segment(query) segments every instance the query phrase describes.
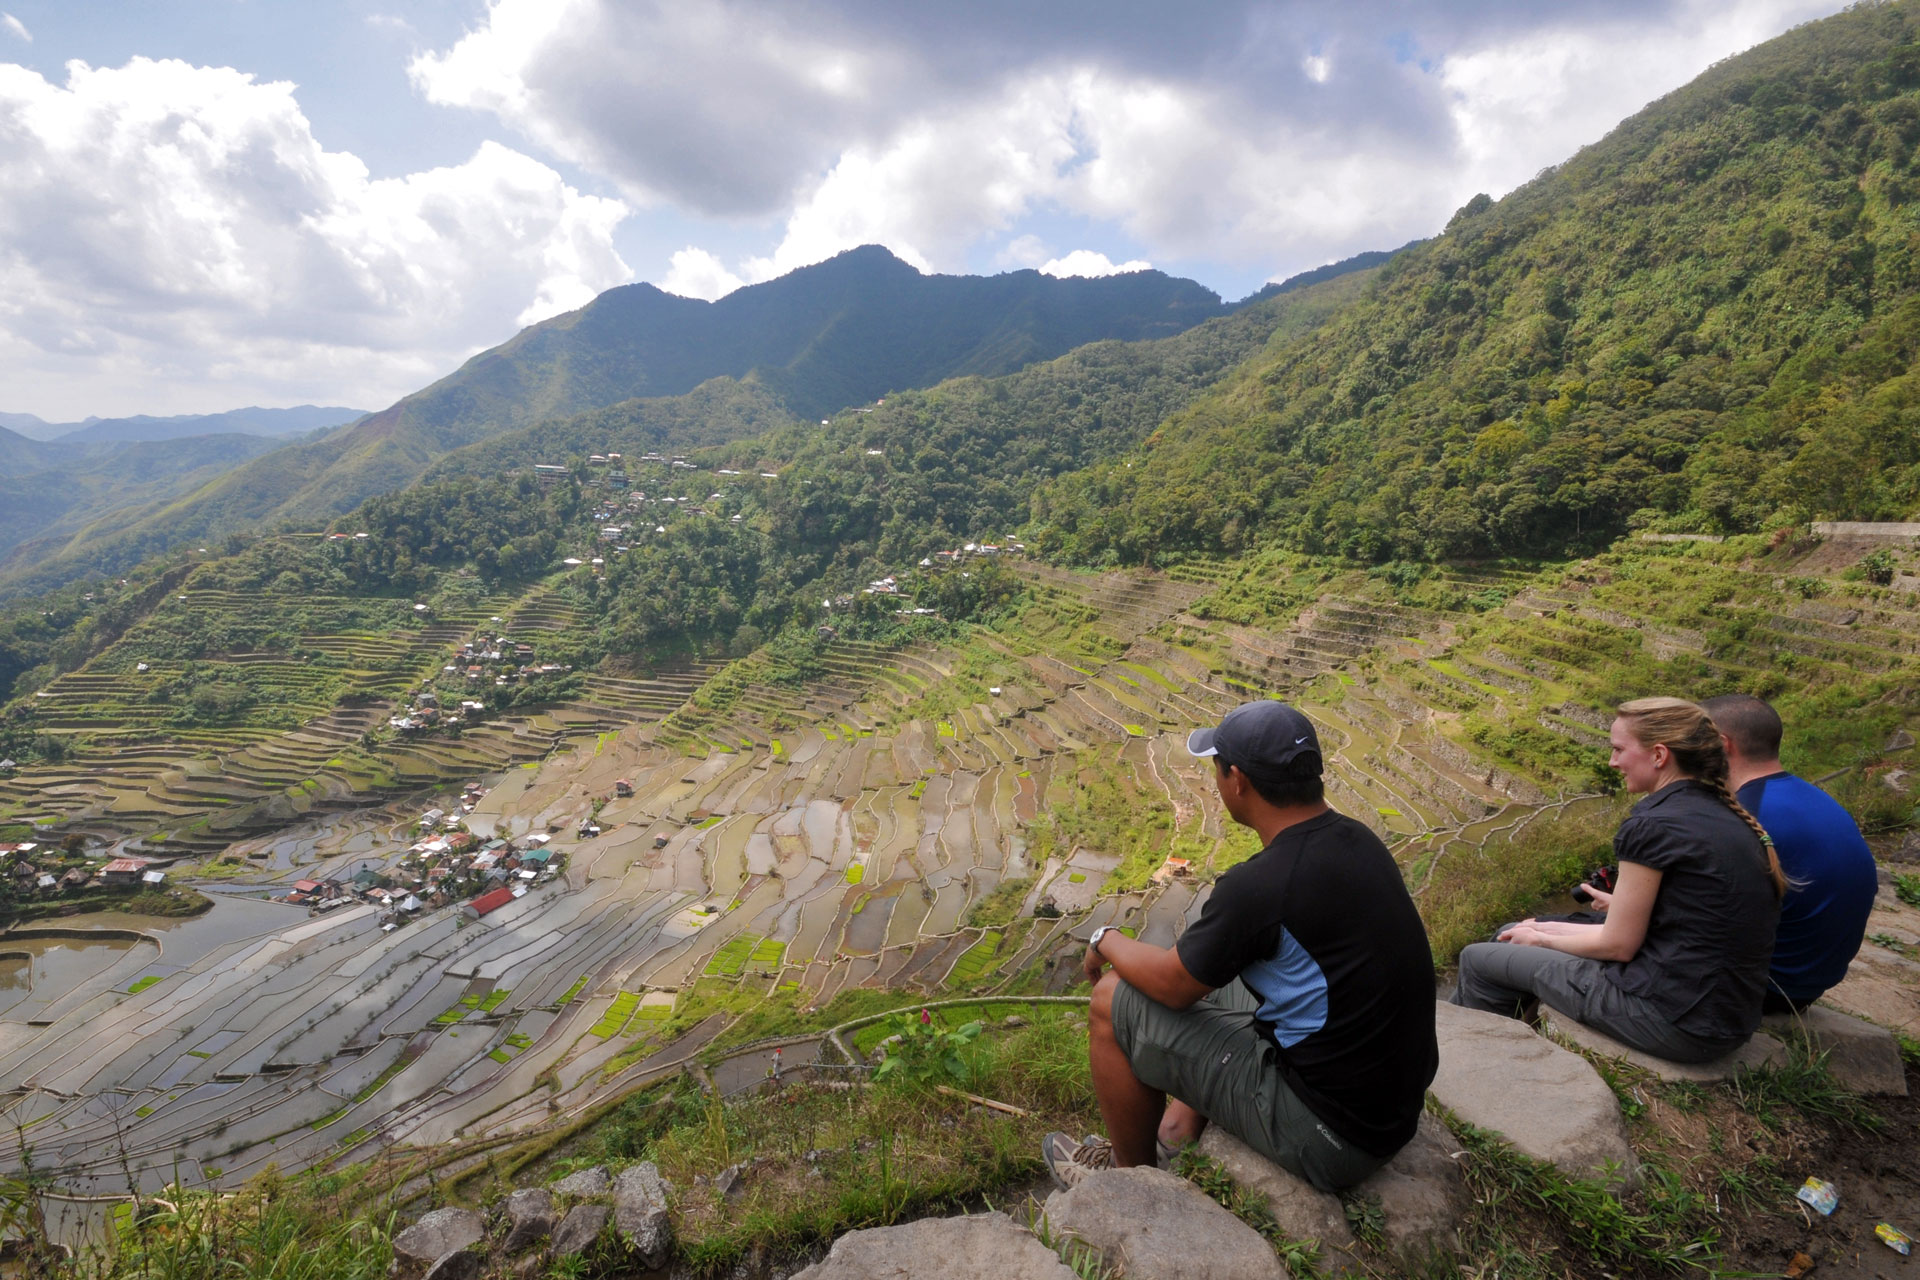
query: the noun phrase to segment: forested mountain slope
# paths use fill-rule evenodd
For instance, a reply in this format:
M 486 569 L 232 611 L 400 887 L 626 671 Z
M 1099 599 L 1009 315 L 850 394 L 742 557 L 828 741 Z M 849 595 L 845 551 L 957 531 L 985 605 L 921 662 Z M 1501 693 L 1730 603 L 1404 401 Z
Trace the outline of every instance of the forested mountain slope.
M 69 537 L 102 519 L 124 518 L 158 509 L 242 463 L 278 449 L 282 442 L 262 435 L 226 433 L 147 441 L 103 443 L 81 446 L 42 446 L 57 453 L 37 459 L 38 466 L 12 474 L 0 469 L 0 567 L 32 559 L 34 546 Z
M 1920 93 L 1919 13 L 1904 4 L 1861 7 L 1793 32 L 1718 66 L 1498 203 L 1477 196 L 1439 237 L 1384 267 L 1368 298 L 1268 361 L 1257 376 L 1204 399 L 1132 457 L 1062 480 L 1035 499 L 1042 546 L 1079 561 L 1151 562 L 1171 552 L 1270 544 L 1377 559 L 1553 552 L 1600 546 L 1630 527 L 1729 532 L 1811 517 L 1900 518 L 1920 507 L 1920 449 L 1913 364 L 1920 342 Z
M 681 395 L 716 377 L 752 378 L 781 411 L 809 419 L 904 388 L 926 386 L 954 376 L 1002 374 L 1095 340 L 1171 336 L 1228 309 L 1210 289 L 1152 271 L 1095 279 L 1056 279 L 1029 270 L 988 277 L 925 276 L 877 246 L 868 246 L 707 304 L 639 284 L 609 291 L 585 307 L 528 328 L 435 384 L 343 430 L 227 474 L 181 502 L 129 526 L 89 530 L 38 565 L 0 576 L 0 589 L 13 593 L 52 587 L 90 570 L 110 571 L 182 541 L 285 522 L 314 526 L 351 509 L 371 495 L 404 488 L 444 453 L 506 430 L 634 399 Z M 723 414 L 709 427 L 698 419 L 684 420 L 685 444 L 716 443 L 741 430 L 733 415 Z

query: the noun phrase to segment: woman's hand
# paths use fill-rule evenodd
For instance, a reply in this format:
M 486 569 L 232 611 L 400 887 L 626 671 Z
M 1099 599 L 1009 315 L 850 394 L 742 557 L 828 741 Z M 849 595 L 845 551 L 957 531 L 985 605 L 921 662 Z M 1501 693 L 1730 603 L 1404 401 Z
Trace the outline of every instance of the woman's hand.
M 1532 920 L 1525 920 L 1498 935 L 1498 940 L 1519 945 L 1536 946 L 1550 946 L 1548 931 Z
M 1614 894 L 1591 885 L 1587 885 L 1586 888 L 1591 900 L 1591 908 L 1597 912 L 1604 913 L 1608 911 L 1612 904 Z

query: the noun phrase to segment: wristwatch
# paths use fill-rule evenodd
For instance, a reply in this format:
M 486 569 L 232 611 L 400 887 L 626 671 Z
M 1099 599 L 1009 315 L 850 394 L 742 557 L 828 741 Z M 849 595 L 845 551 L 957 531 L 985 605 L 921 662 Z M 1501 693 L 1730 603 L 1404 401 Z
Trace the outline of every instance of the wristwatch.
M 1100 943 L 1105 934 L 1116 929 L 1114 925 L 1102 925 L 1094 930 L 1088 941 L 1090 949 L 1098 954 Z

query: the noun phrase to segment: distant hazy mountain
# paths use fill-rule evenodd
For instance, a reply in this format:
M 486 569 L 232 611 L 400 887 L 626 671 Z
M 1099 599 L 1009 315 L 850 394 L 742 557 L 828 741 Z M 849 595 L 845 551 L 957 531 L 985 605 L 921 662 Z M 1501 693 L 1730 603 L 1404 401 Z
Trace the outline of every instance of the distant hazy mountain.
M 116 516 L 121 522 L 153 513 L 239 464 L 282 446 L 272 437 L 245 434 L 199 435 L 173 440 L 101 443 L 79 446 L 26 440 L 15 433 L 0 430 L 0 566 L 28 564 L 97 520 Z M 41 551 L 19 549 L 31 543 Z
M 362 418 L 367 411 L 343 407 L 306 405 L 283 409 L 248 407 L 215 414 L 160 417 L 141 415 L 113 419 L 91 418 L 80 424 L 47 424 L 60 433 L 49 438 L 65 443 L 154 441 L 213 434 L 244 434 L 274 437 L 300 434 L 319 428 L 335 426 Z
M 407 486 L 449 451 L 518 427 L 641 398 L 679 395 L 718 377 L 750 378 L 784 414 L 811 419 L 900 390 L 925 387 L 957 375 L 1000 375 L 1097 340 L 1168 337 L 1230 310 L 1215 293 L 1196 283 L 1152 271 L 1092 279 L 1059 279 L 1028 270 L 987 277 L 924 275 L 878 246 L 868 246 L 709 302 L 673 296 L 645 283 L 611 290 L 580 309 L 531 327 L 424 390 L 319 440 L 302 442 L 236 469 L 153 517 L 133 523 L 103 521 L 66 545 L 55 562 L 23 579 L 21 567 L 0 577 L 6 590 L 49 586 L 78 572 L 118 567 L 167 545 L 275 522 L 319 524 L 373 496 Z M 720 439 L 738 431 L 734 414 L 714 425 Z M 703 430 L 694 422 L 685 443 L 702 443 Z
M 29 439 L 44 440 L 70 429 L 75 424 L 60 424 L 48 423 L 33 414 L 0 412 L 0 428 Z

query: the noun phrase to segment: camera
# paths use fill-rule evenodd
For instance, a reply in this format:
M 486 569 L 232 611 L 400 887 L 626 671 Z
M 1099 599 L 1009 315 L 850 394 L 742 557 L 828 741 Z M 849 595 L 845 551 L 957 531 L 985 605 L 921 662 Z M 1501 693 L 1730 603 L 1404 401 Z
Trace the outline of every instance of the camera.
M 1610 894 L 1615 890 L 1617 867 L 1604 867 L 1596 870 L 1587 876 L 1583 882 L 1573 888 L 1572 895 L 1575 900 L 1583 904 L 1591 904 L 1594 900 L 1589 886 Z

